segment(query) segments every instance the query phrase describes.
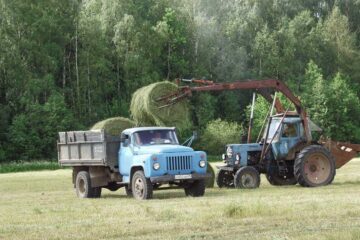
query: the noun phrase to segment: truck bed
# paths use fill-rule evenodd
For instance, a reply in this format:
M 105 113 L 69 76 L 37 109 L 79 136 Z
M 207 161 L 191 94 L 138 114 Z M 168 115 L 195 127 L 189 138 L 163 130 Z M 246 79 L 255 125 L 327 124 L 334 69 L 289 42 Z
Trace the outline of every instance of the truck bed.
M 120 145 L 120 136 L 114 136 L 106 135 L 103 130 L 93 130 L 89 131 L 77 131 L 59 132 L 59 139 L 57 144 L 58 152 L 58 161 L 61 166 L 105 166 L 109 167 L 114 171 L 118 171 L 118 153 Z

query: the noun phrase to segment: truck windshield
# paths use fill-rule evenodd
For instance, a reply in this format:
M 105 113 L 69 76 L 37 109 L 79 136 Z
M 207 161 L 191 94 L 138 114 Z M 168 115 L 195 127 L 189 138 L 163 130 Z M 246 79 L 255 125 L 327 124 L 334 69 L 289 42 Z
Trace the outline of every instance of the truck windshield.
M 134 133 L 134 140 L 137 145 L 145 145 L 166 144 L 179 144 L 174 130 L 148 130 L 146 131 L 141 131 Z

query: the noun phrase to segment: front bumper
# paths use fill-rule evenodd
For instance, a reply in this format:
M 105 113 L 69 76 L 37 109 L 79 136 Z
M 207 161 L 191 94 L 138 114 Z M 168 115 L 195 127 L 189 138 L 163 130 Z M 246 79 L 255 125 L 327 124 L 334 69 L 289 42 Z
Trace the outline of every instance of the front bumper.
M 179 179 L 175 177 L 178 175 L 166 175 L 154 177 L 150 177 L 150 181 L 153 183 L 164 183 L 177 181 L 181 180 L 182 181 L 188 181 L 199 180 L 209 178 L 211 177 L 211 174 L 209 173 L 202 174 L 194 173 L 192 174 L 187 174 L 192 176 L 191 177 L 184 179 Z
M 234 167 L 228 166 L 216 166 L 219 170 L 223 170 L 233 172 L 235 170 Z

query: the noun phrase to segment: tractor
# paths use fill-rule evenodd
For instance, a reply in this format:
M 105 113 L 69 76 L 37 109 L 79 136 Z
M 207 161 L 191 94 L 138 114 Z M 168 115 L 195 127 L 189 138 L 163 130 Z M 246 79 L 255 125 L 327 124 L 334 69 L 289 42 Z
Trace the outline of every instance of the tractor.
M 228 144 L 225 148 L 225 153 L 221 156 L 226 165 L 220 166 L 216 178 L 217 185 L 221 188 L 257 188 L 260 184 L 260 173 L 264 174 L 271 185 L 294 185 L 298 183 L 304 187 L 316 187 L 330 184 L 334 179 L 336 170 L 358 155 L 360 151 L 360 144 L 353 144 L 341 142 L 335 142 L 329 139 L 322 138 L 316 142 L 313 138 L 313 133 L 323 130 L 310 120 L 301 102 L 284 83 L 276 79 L 252 80 L 218 83 L 208 80 L 186 79 L 176 79 L 179 86 L 179 91 L 162 96 L 156 100 L 162 102 L 164 107 L 174 104 L 184 98 L 192 96 L 193 92 L 224 91 L 246 89 L 254 90 L 251 112 L 250 122 L 247 137 L 247 143 L 237 144 Z M 262 136 L 256 143 L 250 143 L 253 120 L 253 115 L 256 93 L 260 94 L 268 101 L 272 103 L 266 120 L 262 129 Z M 280 91 L 294 106 L 296 111 L 286 110 L 276 95 Z M 180 82 L 195 83 L 198 86 L 180 86 Z M 277 113 L 273 114 L 274 108 Z

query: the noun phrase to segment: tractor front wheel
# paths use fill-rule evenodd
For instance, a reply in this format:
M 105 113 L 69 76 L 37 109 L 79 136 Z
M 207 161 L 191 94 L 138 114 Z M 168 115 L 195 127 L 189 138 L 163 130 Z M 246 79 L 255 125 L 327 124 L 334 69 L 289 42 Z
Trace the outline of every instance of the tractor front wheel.
M 240 168 L 236 173 L 234 178 L 234 182 L 235 188 L 243 188 L 247 189 L 258 188 L 260 184 L 260 175 L 258 171 L 253 167 L 249 166 L 247 166 Z
M 335 166 L 335 161 L 332 155 L 327 149 L 322 146 L 318 145 L 310 145 L 302 150 L 298 155 L 295 161 L 294 168 L 294 173 L 297 180 L 301 186 L 308 187 L 315 187 L 322 186 L 330 184 L 333 180 L 335 176 L 336 171 Z
M 234 177 L 232 172 L 221 169 L 220 169 L 216 176 L 216 182 L 219 188 L 223 188 L 224 187 L 229 188 L 233 188 L 234 186 Z

